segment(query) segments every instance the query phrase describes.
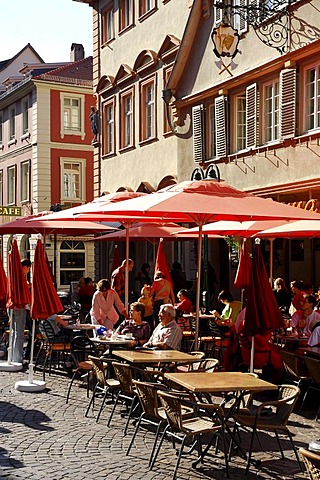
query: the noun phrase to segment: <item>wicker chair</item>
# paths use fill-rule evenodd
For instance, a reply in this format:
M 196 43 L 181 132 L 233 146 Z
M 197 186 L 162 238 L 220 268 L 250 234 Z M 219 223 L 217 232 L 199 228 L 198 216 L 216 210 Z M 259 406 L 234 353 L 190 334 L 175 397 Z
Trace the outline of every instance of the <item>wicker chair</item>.
M 85 414 L 86 418 L 91 407 L 94 408 L 94 403 L 96 398 L 102 395 L 102 400 L 98 414 L 96 418 L 96 422 L 98 422 L 103 408 L 107 397 L 110 394 L 113 398 L 114 391 L 120 388 L 120 384 L 118 380 L 112 378 L 108 379 L 106 377 L 106 373 L 108 366 L 108 362 L 111 366 L 111 362 L 106 359 L 103 361 L 99 358 L 91 356 L 88 356 L 88 360 L 92 363 L 92 370 L 94 378 L 96 382 L 90 401 L 86 410 Z
M 311 379 L 311 383 L 310 383 L 302 401 L 302 404 L 300 409 L 301 411 L 303 407 L 309 391 L 314 390 L 318 392 L 320 392 L 320 360 L 306 356 L 304 359 Z M 315 420 L 317 420 L 320 412 L 320 407 L 319 407 L 316 413 Z
M 310 480 L 320 480 L 320 455 L 316 453 L 310 451 L 300 447 L 299 451 L 300 455 L 301 455 L 303 460 Z
M 222 437 L 226 469 L 226 473 L 229 477 L 227 451 L 224 433 L 223 411 L 218 405 L 194 404 L 195 408 L 210 410 L 210 416 L 199 413 L 191 419 L 184 419 L 182 413 L 182 401 L 178 396 L 159 391 L 158 394 L 166 414 L 168 424 L 164 430 L 157 449 L 151 463 L 152 469 L 158 456 L 161 446 L 166 435 L 168 435 L 172 440 L 181 442 L 181 445 L 172 479 L 175 480 L 182 455 L 185 443 L 188 438 L 196 438 L 196 444 L 198 449 L 199 457 L 197 461 L 192 465 L 195 466 L 199 461 L 203 461 L 204 456 L 212 444 L 213 439 L 218 435 Z M 204 450 L 202 450 L 201 437 L 202 434 L 212 434 L 212 438 Z
M 198 370 L 201 363 L 201 360 L 205 357 L 205 353 L 203 352 L 198 351 L 194 351 L 189 353 L 195 358 L 195 361 L 191 363 L 185 364 L 187 363 L 182 363 L 177 366 L 177 369 L 176 367 L 177 372 L 186 372 L 191 371 Z
M 278 400 L 266 402 L 262 403 L 257 409 L 254 414 L 247 413 L 245 414 L 235 414 L 233 417 L 236 423 L 234 429 L 234 434 L 239 426 L 245 429 L 252 429 L 249 453 L 247 458 L 246 475 L 249 469 L 252 453 L 254 437 L 257 433 L 257 430 L 272 431 L 275 433 L 281 454 L 282 458 L 285 459 L 279 438 L 279 433 L 287 434 L 300 467 L 301 469 L 301 466 L 298 455 L 293 442 L 292 436 L 287 426 L 288 419 L 291 414 L 300 393 L 300 389 L 294 385 L 283 385 L 279 387 Z M 272 407 L 273 409 L 270 416 L 264 416 L 263 413 L 268 407 Z

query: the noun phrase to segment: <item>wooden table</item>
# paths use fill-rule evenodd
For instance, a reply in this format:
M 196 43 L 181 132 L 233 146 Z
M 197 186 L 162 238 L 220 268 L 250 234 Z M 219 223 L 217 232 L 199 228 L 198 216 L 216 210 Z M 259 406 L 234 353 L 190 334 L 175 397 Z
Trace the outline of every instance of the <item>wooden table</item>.
M 177 384 L 194 393 L 210 393 L 233 392 L 240 392 L 244 391 L 257 392 L 268 390 L 277 390 L 278 386 L 250 375 L 239 372 L 215 372 L 211 373 L 199 372 L 189 372 L 187 373 L 166 373 L 164 377 Z
M 114 350 L 113 353 L 116 356 L 125 360 L 130 363 L 135 364 L 141 364 L 164 363 L 175 363 L 180 362 L 187 363 L 191 363 L 195 361 L 195 357 L 186 353 L 174 350 L 149 350 Z
M 118 347 L 127 345 L 133 342 L 135 340 L 133 339 L 125 339 L 122 335 L 119 339 L 119 335 L 117 338 L 112 339 L 111 337 L 106 339 L 102 339 L 98 337 L 90 339 L 95 343 L 106 347 L 109 347 L 109 355 L 113 355 L 115 353 L 113 349 Z

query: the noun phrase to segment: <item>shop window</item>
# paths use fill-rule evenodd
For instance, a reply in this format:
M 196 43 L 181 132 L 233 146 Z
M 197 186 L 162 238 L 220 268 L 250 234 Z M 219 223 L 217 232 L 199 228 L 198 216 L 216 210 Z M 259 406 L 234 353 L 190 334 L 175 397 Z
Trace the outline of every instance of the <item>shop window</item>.
M 70 285 L 70 283 L 74 281 L 78 281 L 81 277 L 85 275 L 85 247 L 83 241 L 70 240 L 61 242 L 60 251 L 60 285 Z

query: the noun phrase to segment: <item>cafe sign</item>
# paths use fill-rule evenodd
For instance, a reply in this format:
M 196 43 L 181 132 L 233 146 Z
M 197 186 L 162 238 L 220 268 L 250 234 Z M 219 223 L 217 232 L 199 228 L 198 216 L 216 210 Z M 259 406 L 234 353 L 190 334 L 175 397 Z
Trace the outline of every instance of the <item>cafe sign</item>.
M 294 207 L 310 211 L 315 212 L 320 212 L 319 204 L 319 200 L 317 199 L 311 199 L 307 201 L 298 201 L 289 203 L 288 205 L 294 206 Z
M 15 216 L 13 217 L 21 216 L 21 207 L 11 206 L 1 206 L 0 204 L 0 215 L 3 216 Z

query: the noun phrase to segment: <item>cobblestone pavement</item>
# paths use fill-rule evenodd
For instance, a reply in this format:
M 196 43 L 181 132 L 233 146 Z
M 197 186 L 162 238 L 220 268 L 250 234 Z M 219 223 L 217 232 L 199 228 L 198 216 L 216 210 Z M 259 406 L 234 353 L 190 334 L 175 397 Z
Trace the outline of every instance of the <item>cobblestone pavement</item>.
M 132 424 L 127 435 L 123 435 L 124 420 L 119 414 L 115 414 L 111 427 L 106 427 L 106 420 L 110 411 L 108 404 L 97 424 L 92 413 L 85 419 L 84 410 L 87 404 L 86 390 L 75 384 L 71 393 L 70 403 L 66 405 L 66 393 L 69 379 L 63 376 L 53 375 L 47 377 L 47 390 L 40 393 L 24 393 L 14 390 L 15 381 L 26 378 L 26 373 L 14 373 L 0 372 L 0 432 L 1 436 L 0 457 L 0 478 L 11 480 L 22 479 L 43 480 L 75 480 L 80 479 L 111 480 L 122 479 L 166 480 L 172 477 L 175 454 L 170 444 L 165 442 L 153 471 L 148 470 L 148 459 L 153 442 L 153 432 L 141 430 L 130 455 L 126 457 L 125 453 L 133 431 Z M 300 471 L 288 441 L 283 442 L 286 459 L 282 460 L 278 452 L 276 439 L 262 432 L 260 438 L 265 451 L 261 454 L 257 443 L 255 456 L 263 461 L 258 471 L 253 465 L 247 479 L 303 479 L 307 477 Z M 225 479 L 222 457 L 216 458 L 213 452 L 206 457 L 203 465 L 195 470 L 191 466 L 191 454 L 183 458 L 178 473 L 178 478 L 182 480 L 213 479 Z M 308 417 L 293 415 L 289 424 L 297 447 L 306 446 L 311 439 L 320 439 L 320 424 L 310 419 L 314 417 L 314 410 L 306 412 Z M 244 460 L 234 456 L 230 464 L 230 479 L 244 479 Z M 247 437 L 243 435 L 243 445 L 247 446 Z

